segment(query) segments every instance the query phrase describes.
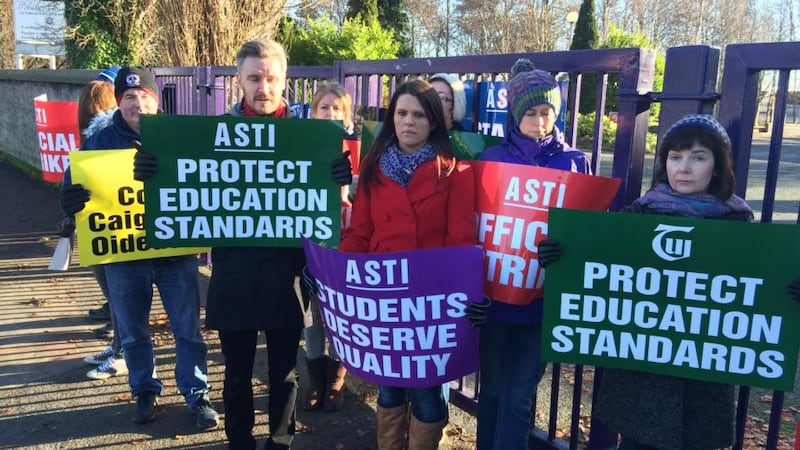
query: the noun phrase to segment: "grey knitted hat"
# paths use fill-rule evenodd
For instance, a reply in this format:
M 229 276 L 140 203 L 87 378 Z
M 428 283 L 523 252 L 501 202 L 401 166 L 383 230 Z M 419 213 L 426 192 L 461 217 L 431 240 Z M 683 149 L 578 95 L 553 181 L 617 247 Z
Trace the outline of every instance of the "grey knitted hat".
M 731 144 L 730 139 L 724 127 L 712 116 L 708 114 L 690 114 L 685 116 L 673 124 L 667 131 L 664 136 L 664 140 L 672 133 L 679 129 L 691 127 L 697 127 L 706 129 L 720 136 L 730 150 Z

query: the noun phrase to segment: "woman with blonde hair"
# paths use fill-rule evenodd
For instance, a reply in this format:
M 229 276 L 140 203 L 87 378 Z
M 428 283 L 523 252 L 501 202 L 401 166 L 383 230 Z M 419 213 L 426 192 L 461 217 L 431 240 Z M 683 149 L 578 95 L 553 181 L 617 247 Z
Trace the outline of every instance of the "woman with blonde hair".
M 309 386 L 305 393 L 302 405 L 304 409 L 310 410 L 322 407 L 327 411 L 339 411 L 343 406 L 343 397 L 346 369 L 341 363 L 332 346 L 329 344 L 328 356 L 325 355 L 325 332 L 321 314 L 316 296 L 311 295 L 310 299 L 313 322 L 311 326 L 304 329 L 304 337 L 306 348 L 306 365 L 309 377 Z M 338 82 L 324 82 L 317 87 L 311 102 L 310 113 L 311 118 L 341 121 L 344 129 L 345 149 L 350 148 L 348 141 L 357 143 L 352 118 L 351 97 Z M 347 202 L 346 192 L 342 201 Z M 358 159 L 357 153 L 352 158 Z

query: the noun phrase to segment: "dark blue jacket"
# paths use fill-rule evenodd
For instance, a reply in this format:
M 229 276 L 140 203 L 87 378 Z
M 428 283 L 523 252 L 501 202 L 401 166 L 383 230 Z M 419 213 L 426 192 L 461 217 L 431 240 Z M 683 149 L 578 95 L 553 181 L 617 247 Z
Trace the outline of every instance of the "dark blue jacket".
M 127 149 L 134 148 L 133 140 L 141 140 L 140 134 L 132 129 L 125 121 L 122 117 L 120 110 L 116 110 L 112 117 L 112 123 L 108 126 L 90 136 L 81 147 L 81 150 L 98 150 Z M 62 182 L 62 187 L 71 185 L 71 173 L 68 167 Z M 133 169 L 133 162 L 131 159 L 131 172 Z
M 536 140 L 523 135 L 516 128 L 512 128 L 501 144 L 485 150 L 480 156 L 480 160 L 511 163 L 536 166 L 587 174 L 591 173 L 589 161 L 583 152 L 573 149 L 564 141 L 562 132 L 556 127 L 552 134 L 541 140 Z M 527 305 L 514 305 L 493 301 L 489 310 L 489 322 L 504 324 L 516 324 L 529 325 L 542 322 L 542 299 L 537 299 Z

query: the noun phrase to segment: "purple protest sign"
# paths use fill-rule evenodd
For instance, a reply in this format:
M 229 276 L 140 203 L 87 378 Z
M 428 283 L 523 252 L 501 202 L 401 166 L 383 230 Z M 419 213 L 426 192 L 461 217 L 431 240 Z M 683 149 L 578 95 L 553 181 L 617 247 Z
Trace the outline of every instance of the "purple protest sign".
M 483 253 L 479 246 L 455 247 L 380 254 L 360 254 L 340 252 L 325 248 L 303 238 L 303 245 L 310 272 L 315 276 L 319 292 L 317 296 L 329 341 L 346 367 L 360 378 L 380 384 L 402 387 L 430 387 L 476 371 L 478 360 L 478 331 L 469 325 L 464 312 L 466 305 L 483 297 Z

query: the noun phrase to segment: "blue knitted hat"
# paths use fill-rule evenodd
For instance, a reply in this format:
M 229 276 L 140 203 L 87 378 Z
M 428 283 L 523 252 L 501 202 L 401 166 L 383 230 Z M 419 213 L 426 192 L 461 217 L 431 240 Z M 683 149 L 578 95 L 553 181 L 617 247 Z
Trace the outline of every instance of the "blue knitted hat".
M 107 68 L 100 72 L 100 73 L 96 78 L 97 81 L 102 81 L 107 82 L 111 84 L 114 84 L 117 74 L 121 67 L 119 66 L 112 66 Z
M 511 80 L 508 87 L 509 108 L 517 128 L 525 112 L 532 107 L 547 103 L 552 106 L 557 116 L 561 112 L 561 95 L 560 88 L 556 80 L 550 73 L 543 70 L 536 69 L 531 61 L 527 59 L 519 59 L 510 70 Z
M 672 125 L 667 131 L 664 136 L 664 140 L 672 133 L 679 129 L 691 127 L 697 127 L 706 129 L 720 136 L 730 150 L 731 144 L 730 139 L 725 129 L 713 116 L 706 114 L 690 114 L 685 116 Z

